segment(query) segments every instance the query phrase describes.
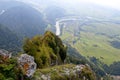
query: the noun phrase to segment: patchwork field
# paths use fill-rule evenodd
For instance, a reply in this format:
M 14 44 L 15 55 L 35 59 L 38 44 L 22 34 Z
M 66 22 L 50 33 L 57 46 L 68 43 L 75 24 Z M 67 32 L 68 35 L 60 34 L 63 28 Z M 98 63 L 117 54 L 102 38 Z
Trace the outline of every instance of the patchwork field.
M 81 21 L 73 21 L 63 22 L 63 23 L 65 27 L 62 27 L 61 25 L 61 32 L 62 32 L 60 36 L 63 40 L 64 42 L 68 42 L 70 44 L 80 52 L 83 56 L 87 57 L 87 58 L 95 56 L 93 57 L 95 57 L 101 61 L 109 65 L 110 64 L 114 62 L 115 61 L 120 61 L 120 24 L 117 22 L 112 22 L 109 20 L 105 21 L 101 20 L 97 19 L 99 20 L 91 19 L 85 19 Z

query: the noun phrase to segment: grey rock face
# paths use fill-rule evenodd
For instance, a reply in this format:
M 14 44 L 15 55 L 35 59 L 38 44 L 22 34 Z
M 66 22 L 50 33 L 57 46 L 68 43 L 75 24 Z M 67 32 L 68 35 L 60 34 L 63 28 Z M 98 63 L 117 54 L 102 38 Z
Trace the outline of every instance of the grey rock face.
M 26 54 L 22 54 L 18 59 L 18 62 L 22 70 L 24 70 L 25 74 L 25 75 L 29 77 L 33 75 L 36 69 L 37 65 L 34 61 L 34 58 L 31 56 Z
M 4 58 L 11 58 L 12 53 L 9 52 L 3 49 L 0 49 L 0 56 Z

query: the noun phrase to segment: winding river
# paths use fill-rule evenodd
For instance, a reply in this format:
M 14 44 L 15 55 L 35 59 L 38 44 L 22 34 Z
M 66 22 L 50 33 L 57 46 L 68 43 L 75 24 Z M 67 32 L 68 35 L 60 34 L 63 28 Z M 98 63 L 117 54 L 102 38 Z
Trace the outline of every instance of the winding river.
M 55 28 L 56 26 L 56 35 L 58 35 L 58 37 L 61 33 L 60 27 L 60 23 L 66 21 L 73 21 L 80 20 L 82 19 L 74 18 L 66 18 L 58 20 L 56 22 Z

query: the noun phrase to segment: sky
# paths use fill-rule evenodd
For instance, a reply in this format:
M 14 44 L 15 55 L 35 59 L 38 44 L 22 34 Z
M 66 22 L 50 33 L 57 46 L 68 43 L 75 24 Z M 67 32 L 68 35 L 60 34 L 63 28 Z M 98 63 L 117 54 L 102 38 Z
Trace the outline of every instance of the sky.
M 54 2 L 67 3 L 71 4 L 76 3 L 87 2 L 94 3 L 100 5 L 109 7 L 114 8 L 120 10 L 120 0 L 44 0 L 44 2 L 53 1 Z M 23 1 L 32 2 L 37 4 L 41 2 L 39 1 L 43 1 L 41 0 L 17 0 L 19 1 Z
M 77 2 L 75 3 L 83 2 L 87 2 L 94 3 L 100 5 L 109 7 L 113 8 L 118 9 L 120 10 L 120 0 L 62 0 L 60 1 L 72 3 Z
M 107 6 L 118 9 L 120 10 L 120 0 L 84 0 L 86 1 L 94 3 L 105 6 Z

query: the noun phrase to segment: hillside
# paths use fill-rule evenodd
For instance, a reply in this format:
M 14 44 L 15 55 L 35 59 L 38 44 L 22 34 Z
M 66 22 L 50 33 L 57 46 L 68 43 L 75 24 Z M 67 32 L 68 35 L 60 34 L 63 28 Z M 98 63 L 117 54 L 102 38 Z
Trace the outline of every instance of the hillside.
M 102 20 L 98 18 L 99 19 L 95 18 L 90 17 L 92 18 L 84 18 L 80 20 L 76 21 L 72 21 L 60 22 L 64 25 L 60 26 L 61 28 L 61 35 L 60 35 L 63 41 L 68 43 L 83 55 L 87 57 L 86 58 L 92 57 L 93 56 L 97 58 L 101 61 L 107 64 L 111 64 L 115 61 L 119 61 L 120 59 L 119 60 L 120 55 L 119 57 L 120 49 L 119 51 L 120 45 L 119 47 L 120 39 L 119 37 L 120 35 L 119 29 L 120 30 L 119 24 L 116 20 L 116 22 L 109 20 Z
M 36 36 L 31 39 L 26 39 L 25 44 L 24 42 L 23 48 L 24 52 L 30 55 L 35 57 L 35 62 L 37 63 L 37 67 L 40 68 L 48 67 L 48 66 L 52 65 L 63 64 L 66 57 L 67 51 L 66 45 L 65 47 L 63 43 L 62 45 L 62 42 L 60 38 L 53 33 L 49 31 L 46 31 L 44 35 L 42 36 Z
M 43 16 L 40 12 L 28 5 L 20 2 L 20 3 L 18 2 L 16 2 L 20 4 L 17 5 L 15 2 L 15 5 L 13 1 L 13 3 L 11 2 L 6 2 L 6 3 L 5 5 L 5 1 L 3 6 L 1 5 L 3 7 L 4 13 L 3 12 L 0 16 L 0 22 L 1 24 L 6 26 L 7 27 L 12 31 L 13 31 L 18 34 L 24 36 L 32 37 L 33 36 L 37 34 L 43 34 L 45 30 L 46 24 L 45 20 L 44 22 Z M 9 6 L 5 9 L 4 10 L 4 6 L 8 4 L 8 3 L 13 5 L 15 6 Z
M 7 80 L 5 79 L 16 80 L 20 79 L 23 80 L 47 80 L 45 79 L 52 80 L 91 80 L 98 80 L 102 78 L 105 80 L 111 80 L 111 74 L 114 79 L 118 79 L 115 77 L 120 75 L 120 17 L 120 10 L 112 8 L 98 5 L 93 3 L 75 1 L 71 2 L 70 0 L 51 0 L 47 1 L 39 0 L 1 0 L 0 3 L 0 80 Z M 11 58 L 11 52 L 13 52 L 13 56 Z M 15 56 L 14 53 L 18 53 Z M 23 44 L 21 43 L 24 39 Z
M 21 49 L 20 50 L 21 44 L 21 40 L 17 35 L 7 28 L 0 24 L 0 49 L 5 49 L 12 52 L 20 51 Z
M 65 79 L 72 80 L 76 80 L 74 79 L 80 80 L 84 80 L 82 79 L 89 80 L 94 80 L 96 79 L 95 75 L 96 76 L 93 71 L 88 64 L 85 65 L 81 64 L 77 65 L 71 64 L 66 64 L 67 62 L 65 63 L 67 51 L 66 47 L 65 47 L 60 38 L 53 33 L 49 31 L 48 31 L 42 36 L 36 36 L 30 39 L 27 39 L 23 45 L 24 45 L 23 48 L 24 51 L 17 55 L 17 57 L 15 56 L 11 56 L 12 53 L 9 52 L 5 50 L 0 50 L 0 79 L 3 80 L 9 79 L 14 80 L 19 80 L 17 79 L 23 80 L 21 79 L 30 80 L 45 80 L 49 79 L 50 80 L 67 80 Z

